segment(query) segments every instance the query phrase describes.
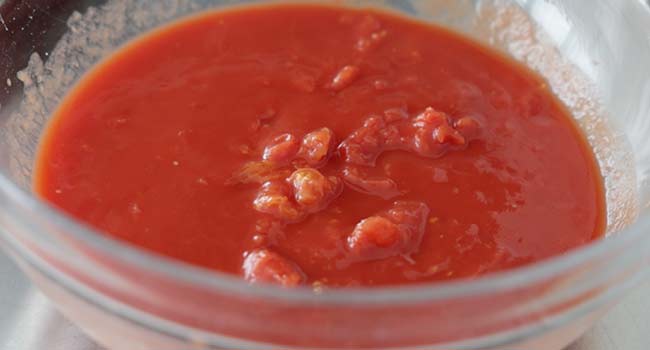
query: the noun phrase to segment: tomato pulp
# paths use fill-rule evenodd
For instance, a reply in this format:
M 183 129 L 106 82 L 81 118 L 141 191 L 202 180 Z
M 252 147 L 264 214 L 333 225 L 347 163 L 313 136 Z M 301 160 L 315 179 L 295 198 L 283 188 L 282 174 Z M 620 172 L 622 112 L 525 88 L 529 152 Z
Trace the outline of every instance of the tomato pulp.
M 42 140 L 35 175 L 35 193 L 106 234 L 172 258 L 245 277 L 252 282 L 273 282 L 288 286 L 307 284 L 316 286 L 389 285 L 470 277 L 532 263 L 590 242 L 604 234 L 605 220 L 603 185 L 593 153 L 568 114 L 540 77 L 505 57 L 449 31 L 376 10 L 298 5 L 275 5 L 211 13 L 176 23 L 136 40 L 104 61 L 83 79 L 57 110 Z

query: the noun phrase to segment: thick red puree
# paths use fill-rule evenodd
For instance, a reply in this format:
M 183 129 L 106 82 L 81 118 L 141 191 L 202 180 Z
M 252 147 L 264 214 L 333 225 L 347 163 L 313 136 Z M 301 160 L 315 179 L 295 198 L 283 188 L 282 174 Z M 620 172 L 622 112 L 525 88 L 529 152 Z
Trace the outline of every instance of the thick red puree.
M 562 253 L 602 236 L 605 216 L 602 184 L 593 154 L 564 109 L 541 78 L 500 55 L 445 30 L 373 10 L 313 6 L 283 5 L 212 13 L 177 23 L 144 37 L 122 49 L 92 71 L 62 103 L 43 138 L 34 184 L 37 194 L 104 233 L 176 259 L 242 276 L 252 282 L 271 282 L 289 286 L 309 284 L 320 286 L 387 285 L 470 277 L 527 264 Z

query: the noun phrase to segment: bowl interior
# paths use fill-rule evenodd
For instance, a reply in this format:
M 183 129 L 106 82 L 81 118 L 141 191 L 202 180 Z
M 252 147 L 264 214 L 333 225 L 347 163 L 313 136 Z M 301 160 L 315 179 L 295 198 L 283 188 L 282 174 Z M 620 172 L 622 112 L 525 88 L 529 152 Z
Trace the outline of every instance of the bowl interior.
M 650 89 L 644 68 L 650 60 L 650 49 L 644 36 L 649 28 L 636 13 L 646 10 L 641 3 L 633 1 L 600 1 L 578 0 L 565 3 L 539 0 L 467 0 L 452 2 L 437 0 L 414 0 L 410 1 L 346 1 L 350 6 L 373 6 L 399 12 L 460 31 L 525 63 L 545 77 L 554 91 L 567 106 L 588 138 L 598 159 L 607 190 L 608 235 L 618 231 L 635 221 L 641 208 L 650 198 L 647 175 L 650 164 L 650 144 L 644 136 L 650 131 Z M 78 79 L 97 62 L 138 34 L 182 16 L 205 9 L 236 4 L 254 3 L 256 1 L 222 1 L 175 0 L 166 2 L 82 1 L 71 14 L 64 28 L 59 21 L 43 27 L 45 31 L 57 32 L 48 37 L 39 37 L 42 51 L 32 53 L 25 66 L 2 82 L 9 88 L 22 86 L 23 90 L 13 88 L 0 110 L 0 171 L 20 188 L 29 192 L 32 169 L 40 135 L 52 111 Z M 594 9 L 587 16 L 585 7 Z

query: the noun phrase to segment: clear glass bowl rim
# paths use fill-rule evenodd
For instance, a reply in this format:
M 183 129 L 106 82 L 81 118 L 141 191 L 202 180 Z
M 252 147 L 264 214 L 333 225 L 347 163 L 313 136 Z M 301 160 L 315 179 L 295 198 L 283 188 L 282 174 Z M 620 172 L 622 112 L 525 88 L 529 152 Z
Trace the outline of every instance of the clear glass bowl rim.
M 612 236 L 604 238 L 574 249 L 565 254 L 553 257 L 540 262 L 509 270 L 485 275 L 472 279 L 463 279 L 412 285 L 364 288 L 356 287 L 352 288 L 330 289 L 317 294 L 310 288 L 304 287 L 290 289 L 282 288 L 272 285 L 252 285 L 236 276 L 186 263 L 138 248 L 130 243 L 117 240 L 100 233 L 15 185 L 5 174 L 0 171 L 0 194 L 7 197 L 10 204 L 39 216 L 53 229 L 70 233 L 72 237 L 102 253 L 125 262 L 145 271 L 149 271 L 174 281 L 180 281 L 201 287 L 250 297 L 278 299 L 286 301 L 333 304 L 365 304 L 408 303 L 466 297 L 496 293 L 538 283 L 580 266 L 607 256 L 611 253 L 630 246 L 639 248 L 638 254 L 650 254 L 643 248 L 650 243 L 650 234 L 645 233 L 650 226 L 650 215 L 642 215 L 633 224 Z M 30 231 L 34 238 L 48 233 L 43 230 L 39 232 Z M 48 270 L 51 266 L 41 266 Z
M 650 226 L 650 213 L 641 212 L 637 220 L 624 229 L 612 235 L 539 262 L 500 272 L 483 275 L 472 279 L 462 279 L 413 285 L 364 288 L 360 287 L 333 289 L 327 289 L 317 294 L 308 286 L 289 289 L 263 284 L 252 285 L 237 276 L 193 265 L 141 249 L 127 242 L 111 238 L 80 222 L 59 209 L 41 200 L 31 193 L 14 184 L 4 170 L 0 169 L 0 198 L 5 197 L 8 205 L 23 215 L 27 213 L 34 215 L 39 219 L 39 230 L 28 230 L 37 245 L 39 236 L 47 235 L 48 231 L 55 230 L 69 234 L 75 239 L 86 244 L 99 252 L 120 260 L 142 270 L 152 272 L 162 277 L 200 287 L 249 297 L 277 299 L 285 302 L 329 304 L 364 304 L 409 303 L 485 295 L 514 289 L 519 287 L 538 283 L 583 265 L 589 264 L 627 247 L 636 247 L 631 253 L 650 256 L 650 234 L 646 233 Z M 650 7 L 646 7 L 646 14 L 650 21 Z M 12 235 L 0 227 L 0 234 Z M 48 266 L 39 266 L 46 271 L 54 267 Z M 12 220 L 30 220 L 23 216 Z M 41 223 L 47 223 L 46 229 Z

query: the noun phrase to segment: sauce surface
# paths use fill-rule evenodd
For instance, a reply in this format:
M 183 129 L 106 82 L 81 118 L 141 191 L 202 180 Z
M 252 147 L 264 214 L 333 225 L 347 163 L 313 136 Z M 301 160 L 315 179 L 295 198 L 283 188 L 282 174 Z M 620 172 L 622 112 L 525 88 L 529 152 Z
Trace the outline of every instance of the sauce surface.
M 374 10 L 312 6 L 284 5 L 216 12 L 180 22 L 146 36 L 123 48 L 92 71 L 62 103 L 43 138 L 35 174 L 35 192 L 65 211 L 112 236 L 176 259 L 246 277 L 250 282 L 273 282 L 288 286 L 308 283 L 315 287 L 400 284 L 470 277 L 527 264 L 561 253 L 602 236 L 606 222 L 602 184 L 594 155 L 566 112 L 541 78 L 498 54 L 447 31 Z

